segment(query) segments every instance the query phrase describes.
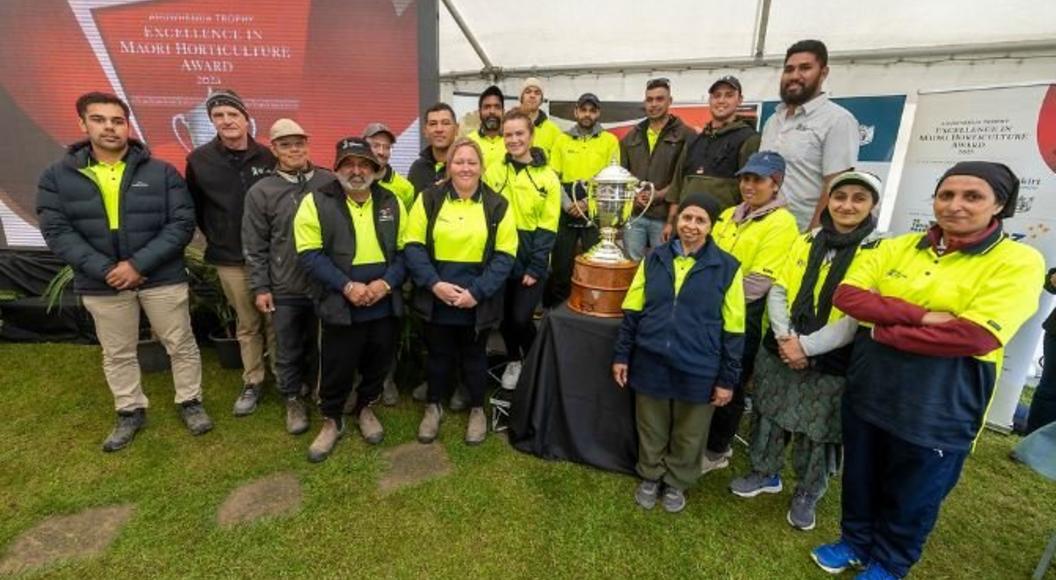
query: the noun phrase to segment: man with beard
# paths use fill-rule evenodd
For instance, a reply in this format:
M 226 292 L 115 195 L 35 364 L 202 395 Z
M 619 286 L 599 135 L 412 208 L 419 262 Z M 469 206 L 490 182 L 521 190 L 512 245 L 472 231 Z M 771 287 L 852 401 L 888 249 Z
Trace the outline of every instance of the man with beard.
M 561 130 L 541 109 L 544 97 L 542 82 L 537 78 L 531 76 L 524 81 L 520 96 L 520 109 L 528 115 L 534 127 L 532 146 L 542 149 L 548 159 L 550 158 L 552 149 L 561 134 Z
M 310 160 L 308 134 L 292 119 L 278 119 L 270 129 L 271 149 L 277 160 L 274 173 L 258 181 L 247 194 L 242 225 L 242 242 L 256 307 L 262 313 L 272 317 L 277 339 L 275 356 L 277 385 L 285 400 L 287 432 L 294 435 L 304 433 L 309 427 L 306 405 L 302 399 L 316 384 L 316 336 L 318 324 L 310 296 L 311 288 L 307 275 L 298 263 L 294 241 L 291 237 L 294 216 L 304 195 L 335 181 L 334 175 L 328 170 L 314 166 Z
M 373 446 L 382 441 L 385 432 L 370 406 L 381 396 L 383 381 L 393 361 L 402 307 L 402 295 L 398 290 L 405 277 L 402 249 L 406 212 L 398 198 L 373 180 L 382 167 L 363 138 L 350 137 L 338 142 L 335 166 L 337 180 L 304 197 L 294 219 L 294 238 L 301 265 L 306 269 L 313 282 L 316 311 L 322 323 L 320 407 L 324 425 L 308 450 L 308 459 L 313 462 L 325 461 L 344 432 L 343 408 L 351 393 L 356 375 L 360 377 L 354 412 L 362 438 Z
M 801 231 L 809 231 L 818 225 L 820 213 L 828 204 L 828 185 L 835 176 L 854 167 L 857 161 L 860 138 L 858 122 L 850 112 L 831 101 L 821 88 L 829 72 L 827 47 L 819 40 L 803 40 L 795 43 L 787 50 L 780 85 L 781 102 L 763 127 L 761 149 L 779 152 L 788 162 L 782 191 Z
M 598 120 L 601 114 L 600 100 L 592 93 L 585 93 L 578 98 L 574 113 L 576 124 L 560 137 L 554 147 L 550 164 L 559 177 L 563 188 L 562 209 L 557 236 L 551 256 L 552 273 L 543 302 L 546 307 L 558 305 L 569 297 L 571 290 L 570 283 L 575 256 L 597 244 L 599 236 L 597 227 L 590 225 L 587 219 L 588 205 L 586 183 L 607 166 L 620 160 L 619 140 L 612 133 L 603 130 Z
M 741 199 L 736 172 L 744 166 L 751 154 L 759 150 L 760 137 L 753 124 L 737 117 L 738 108 L 743 101 L 741 85 L 735 76 L 724 76 L 714 82 L 709 89 L 709 110 L 712 118 L 701 133 L 687 142 L 676 169 L 676 176 L 667 197 L 670 204 L 668 223 L 664 228 L 663 236 L 665 240 L 669 238 L 674 228 L 679 203 L 687 195 L 698 193 L 710 196 L 718 202 L 721 211 L 740 203 Z
M 396 136 L 387 126 L 379 122 L 368 124 L 364 131 L 363 137 L 370 145 L 372 151 L 382 167 L 376 178 L 378 184 L 395 194 L 406 207 L 410 207 L 414 200 L 416 190 L 409 180 L 397 172 L 390 164 L 392 149 L 396 142 Z
M 188 188 L 194 200 L 198 227 L 206 238 L 205 262 L 215 265 L 225 298 L 236 313 L 236 330 L 243 366 L 243 389 L 234 404 L 234 416 L 245 416 L 254 412 L 262 395 L 265 376 L 265 346 L 273 356 L 275 337 L 268 316 L 257 310 L 244 260 L 241 233 L 245 197 L 251 185 L 274 170 L 275 158 L 271 152 L 249 135 L 249 115 L 243 101 L 234 91 L 219 88 L 206 99 L 208 115 L 217 131 L 217 137 L 188 154 L 185 174 Z
M 675 177 L 675 169 L 687 140 L 694 136 L 694 131 L 676 116 L 668 113 L 672 102 L 670 82 L 667 78 L 657 78 L 647 82 L 644 104 L 646 118 L 630 130 L 621 141 L 621 164 L 640 180 L 652 183 L 656 189 L 655 198 L 646 210 L 649 194 L 644 190 L 634 201 L 634 215 L 640 216 L 624 230 L 624 246 L 631 259 L 640 260 L 647 254 L 647 248 L 656 248 L 661 242 L 669 214 L 666 196 Z
M 454 111 L 448 104 L 440 102 L 435 104 L 424 112 L 425 128 L 424 133 L 429 144 L 421 152 L 419 158 L 412 163 L 408 173 L 408 178 L 413 185 L 416 193 L 420 193 L 430 186 L 444 178 L 447 154 L 448 149 L 458 134 L 458 122 Z
M 476 131 L 470 133 L 468 137 L 479 145 L 483 154 L 484 169 L 502 163 L 506 153 L 505 145 L 502 134 L 502 117 L 504 113 L 504 97 L 499 87 L 492 85 L 485 89 L 481 94 L 478 100 L 478 113 L 480 120 L 480 128 Z
M 170 355 L 176 404 L 191 435 L 201 435 L 214 427 L 202 405 L 200 354 L 191 327 L 188 283 L 182 253 L 194 234 L 193 203 L 177 170 L 166 162 L 153 158 L 143 142 L 129 138 L 128 105 L 112 94 L 93 92 L 81 96 L 76 104 L 80 127 L 88 139 L 71 145 L 63 158 L 49 167 L 40 177 L 37 199 L 37 211 L 42 234 L 49 248 L 73 269 L 73 287 L 92 316 L 103 355 L 103 372 L 114 399 L 116 425 L 101 447 L 106 453 L 125 448 L 145 425 L 148 400 L 143 391 L 137 349 L 140 332 L 140 311 L 145 312 L 152 328 Z

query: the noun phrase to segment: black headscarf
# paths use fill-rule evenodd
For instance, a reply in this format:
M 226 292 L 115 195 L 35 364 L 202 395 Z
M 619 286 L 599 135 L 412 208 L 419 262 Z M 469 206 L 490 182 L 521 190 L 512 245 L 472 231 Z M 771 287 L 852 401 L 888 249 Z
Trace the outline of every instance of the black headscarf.
M 1019 189 L 1019 180 L 1009 167 L 1001 163 L 982 161 L 963 161 L 956 164 L 944 173 L 936 187 L 936 194 L 946 178 L 955 175 L 966 175 L 980 178 L 987 182 L 993 190 L 997 201 L 1003 204 L 1003 210 L 995 216 L 999 219 L 1011 218 L 1015 212 Z
M 871 214 L 852 231 L 847 233 L 838 232 L 829 212 L 826 208 L 819 218 L 822 228 L 813 239 L 806 268 L 801 285 L 793 301 L 790 316 L 792 327 L 798 334 L 811 334 L 826 325 L 832 308 L 832 298 L 837 287 L 844 277 L 860 244 L 876 227 L 875 219 Z M 814 303 L 814 292 L 825 256 L 835 250 L 829 270 L 819 294 L 817 308 Z

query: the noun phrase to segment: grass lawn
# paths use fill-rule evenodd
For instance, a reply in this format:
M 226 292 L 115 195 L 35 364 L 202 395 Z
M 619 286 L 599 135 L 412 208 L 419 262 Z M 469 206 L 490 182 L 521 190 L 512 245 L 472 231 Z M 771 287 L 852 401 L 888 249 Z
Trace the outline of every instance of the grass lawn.
M 216 430 L 199 438 L 188 436 L 172 404 L 170 375 L 147 375 L 146 390 L 152 401 L 147 428 L 126 451 L 104 455 L 99 446 L 113 424 L 112 400 L 103 378 L 97 346 L 1 344 L 0 379 L 6 418 L 0 424 L 0 542 L 6 548 L 21 533 L 49 515 L 74 513 L 89 507 L 133 502 L 137 511 L 114 543 L 100 558 L 57 565 L 33 576 L 66 578 L 342 577 L 449 578 L 826 578 L 807 557 L 810 547 L 837 536 L 839 488 L 837 481 L 819 508 L 819 526 L 814 532 L 796 532 L 784 522 L 790 492 L 748 500 L 736 499 L 725 490 L 732 471 L 709 474 L 690 495 L 688 509 L 680 515 L 641 511 L 632 502 L 635 480 L 568 463 L 552 463 L 513 451 L 501 437 L 491 437 L 478 449 L 462 445 L 465 415 L 447 415 L 441 440 L 454 466 L 453 474 L 381 497 L 376 483 L 384 468 L 379 449 L 367 447 L 357 436 L 346 437 L 330 460 L 316 466 L 305 461 L 305 451 L 319 423 L 315 415 L 311 433 L 295 438 L 284 433 L 281 406 L 272 392 L 254 416 L 236 420 L 229 412 L 240 385 L 239 373 L 219 369 L 213 352 L 204 350 L 206 406 L 216 423 Z M 1028 578 L 1056 522 L 1056 486 L 1006 457 L 1018 438 L 987 432 L 947 503 L 914 576 L 921 578 Z M 304 503 L 299 515 L 223 529 L 216 524 L 216 508 L 236 485 L 279 471 L 295 472 L 304 489 Z M 378 412 L 387 430 L 383 449 L 412 441 L 421 411 L 407 396 L 398 407 Z M 745 470 L 744 453 L 736 454 L 734 472 Z

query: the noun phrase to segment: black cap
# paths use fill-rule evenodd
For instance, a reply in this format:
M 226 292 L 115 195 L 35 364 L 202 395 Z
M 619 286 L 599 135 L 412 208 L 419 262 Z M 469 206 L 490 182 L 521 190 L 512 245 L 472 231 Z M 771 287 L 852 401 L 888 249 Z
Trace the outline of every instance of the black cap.
M 364 139 L 360 137 L 348 137 L 337 142 L 334 166 L 335 171 L 339 168 L 343 160 L 349 157 L 359 157 L 370 161 L 374 166 L 376 171 L 381 168 L 381 164 L 373 153 L 369 143 Z
M 601 108 L 601 104 L 600 100 L 595 94 L 590 92 L 586 92 L 581 95 L 578 99 L 576 105 L 577 107 L 581 107 L 585 104 L 589 103 L 600 109 Z
M 742 87 L 740 81 L 735 77 L 731 75 L 726 75 L 713 82 L 709 89 L 709 94 L 715 90 L 720 84 L 726 84 L 737 90 L 738 93 L 742 93 Z
M 486 97 L 493 96 L 497 96 L 504 109 L 504 101 L 505 103 L 504 95 L 499 87 L 495 85 L 491 85 L 482 92 L 478 98 L 478 110 L 482 107 L 483 102 Z

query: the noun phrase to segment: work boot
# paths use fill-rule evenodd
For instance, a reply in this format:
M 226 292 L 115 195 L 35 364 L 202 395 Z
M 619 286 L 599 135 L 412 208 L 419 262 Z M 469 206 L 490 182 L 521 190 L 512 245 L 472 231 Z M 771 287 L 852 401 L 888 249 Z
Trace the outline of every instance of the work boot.
M 464 442 L 469 445 L 478 445 L 485 440 L 487 433 L 487 419 L 483 407 L 473 407 L 470 411 L 468 423 Z
M 463 411 L 469 407 L 469 396 L 467 388 L 462 384 L 458 384 L 455 388 L 453 395 L 451 397 L 449 405 L 449 409 L 454 412 L 459 412 Z
M 385 406 L 396 406 L 399 401 L 399 391 L 391 373 L 386 379 L 383 386 L 382 403 Z
M 213 429 L 214 424 L 205 411 L 200 401 L 196 400 L 192 400 L 181 403 L 180 408 L 180 414 L 182 419 L 190 433 L 194 436 L 201 435 Z
M 286 399 L 286 429 L 289 434 L 294 435 L 299 435 L 305 433 L 309 428 L 308 412 L 305 404 L 300 398 L 295 396 Z
M 426 406 L 424 414 L 418 429 L 417 439 L 421 443 L 425 444 L 432 443 L 438 436 L 441 419 L 443 414 L 442 409 L 439 404 L 431 403 Z
M 360 410 L 358 417 L 358 428 L 363 439 L 370 445 L 377 445 L 384 439 L 384 429 L 369 405 Z
M 328 458 L 337 443 L 344 433 L 344 420 L 339 421 L 326 416 L 323 420 L 323 425 L 319 433 L 310 446 L 308 452 L 308 460 L 314 463 L 321 462 Z
M 263 391 L 263 384 L 250 384 L 244 385 L 243 390 L 234 405 L 233 414 L 238 417 L 247 416 L 253 413 L 256 409 Z
M 415 388 L 412 392 L 412 400 L 423 402 L 427 400 L 428 396 L 428 382 L 423 382 Z
M 113 452 L 121 449 L 127 446 L 133 440 L 136 433 L 145 426 L 145 408 L 138 408 L 130 411 L 118 411 L 115 426 L 103 444 L 101 449 L 105 452 Z

